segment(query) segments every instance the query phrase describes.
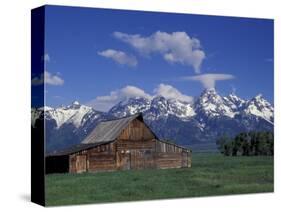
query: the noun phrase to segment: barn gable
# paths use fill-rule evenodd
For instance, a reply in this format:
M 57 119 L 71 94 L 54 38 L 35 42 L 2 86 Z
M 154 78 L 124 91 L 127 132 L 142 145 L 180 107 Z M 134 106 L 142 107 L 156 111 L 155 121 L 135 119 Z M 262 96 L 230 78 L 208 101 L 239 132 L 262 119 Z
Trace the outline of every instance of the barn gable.
M 134 119 L 124 128 L 118 137 L 117 140 L 123 140 L 138 141 L 142 140 L 143 141 L 154 139 L 157 139 L 156 135 L 149 129 L 144 122 L 138 119 Z

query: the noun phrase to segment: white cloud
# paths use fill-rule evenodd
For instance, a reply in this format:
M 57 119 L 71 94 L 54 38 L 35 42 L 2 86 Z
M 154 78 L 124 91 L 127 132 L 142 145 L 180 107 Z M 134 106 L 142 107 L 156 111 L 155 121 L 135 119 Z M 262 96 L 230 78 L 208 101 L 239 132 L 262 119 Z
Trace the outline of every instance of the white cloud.
M 198 81 L 201 83 L 202 83 L 203 87 L 207 89 L 214 88 L 215 88 L 216 82 L 217 81 L 221 81 L 234 79 L 235 77 L 233 75 L 229 74 L 217 74 L 212 73 L 208 74 L 204 74 L 195 76 L 186 77 L 182 77 L 183 80 L 187 80 Z
M 166 61 L 172 63 L 179 63 L 183 65 L 188 65 L 193 67 L 196 73 L 200 73 L 200 67 L 202 63 L 205 58 L 205 54 L 201 47 L 200 41 L 196 38 L 192 38 L 185 32 L 175 32 L 169 33 L 158 31 L 147 37 L 144 37 L 138 34 L 128 34 L 120 32 L 113 32 L 114 37 L 130 45 L 141 53 L 145 55 L 149 55 L 152 53 L 157 53 L 161 54 Z
M 126 54 L 126 53 L 122 51 L 118 51 L 113 49 L 108 49 L 100 52 L 98 52 L 98 55 L 108 58 L 109 58 L 120 64 L 125 65 L 132 66 L 136 66 L 138 63 L 137 59 L 134 56 Z
M 172 86 L 171 85 L 163 84 L 159 84 L 157 88 L 154 89 L 154 94 L 156 95 L 160 95 L 166 98 L 167 99 L 177 99 L 186 102 L 191 102 L 193 101 L 193 97 L 182 94 L 181 92 Z
M 46 71 L 39 76 L 41 77 L 34 77 L 31 81 L 32 85 L 34 85 L 34 86 L 43 84 L 45 80 L 46 85 L 47 84 L 52 85 L 62 85 L 64 84 L 64 80 L 60 77 L 56 75 Z
M 56 75 L 50 73 L 46 71 L 45 74 L 45 83 L 51 85 L 62 85 L 64 84 L 64 80 L 60 77 Z
M 175 88 L 170 85 L 163 84 L 159 84 L 153 91 L 153 94 L 146 93 L 145 91 L 140 88 L 133 86 L 129 85 L 117 90 L 111 91 L 109 95 L 101 96 L 96 97 L 94 100 L 90 101 L 87 105 L 93 106 L 96 110 L 105 111 L 107 111 L 115 105 L 121 101 L 134 97 L 141 97 L 146 98 L 150 100 L 154 97 L 160 95 L 168 99 L 176 99 L 187 102 L 191 102 L 192 101 L 192 97 L 183 94 Z
M 132 97 L 142 97 L 150 99 L 152 97 L 143 90 L 139 88 L 134 86 L 129 85 L 125 87 L 124 88 L 111 91 L 109 95 L 101 96 L 96 97 L 96 98 L 88 103 L 88 105 L 90 105 L 94 107 L 95 109 L 103 111 L 107 111 L 116 104 L 121 101 Z

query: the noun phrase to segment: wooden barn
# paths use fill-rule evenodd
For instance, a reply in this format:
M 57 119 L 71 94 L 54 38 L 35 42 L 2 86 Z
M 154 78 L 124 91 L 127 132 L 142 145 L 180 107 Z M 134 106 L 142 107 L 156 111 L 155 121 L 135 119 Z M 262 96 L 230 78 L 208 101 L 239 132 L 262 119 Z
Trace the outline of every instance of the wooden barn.
M 127 117 L 103 122 L 99 123 L 95 129 L 83 140 L 81 144 L 72 147 L 63 151 L 53 153 L 46 156 L 46 173 L 59 173 L 65 172 L 76 173 L 87 172 L 108 171 L 121 170 L 159 168 L 157 169 L 191 167 L 191 151 L 186 148 L 180 146 L 166 141 L 159 140 L 149 127 L 144 122 L 141 114 L 136 115 Z

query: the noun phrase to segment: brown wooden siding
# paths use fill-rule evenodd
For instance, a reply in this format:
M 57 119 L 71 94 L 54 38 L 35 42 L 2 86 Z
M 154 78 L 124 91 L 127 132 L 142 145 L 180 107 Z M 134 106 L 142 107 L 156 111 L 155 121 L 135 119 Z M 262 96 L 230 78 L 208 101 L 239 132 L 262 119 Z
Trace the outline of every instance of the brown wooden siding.
M 88 171 L 93 172 L 104 171 L 138 169 L 159 168 L 170 168 L 191 167 L 191 153 L 175 144 L 159 141 L 145 124 L 137 119 L 135 119 L 123 130 L 118 138 L 113 142 L 107 144 L 103 144 L 93 148 L 72 154 L 69 158 L 69 171 L 73 173 L 78 173 Z
M 142 122 L 137 119 L 135 119 L 129 123 L 128 127 L 125 128 L 121 133 L 117 139 L 118 140 L 124 140 L 139 141 L 146 140 L 155 139 L 155 137 L 149 128 Z
M 183 150 L 183 148 L 176 146 L 178 145 L 173 144 L 160 141 L 156 141 L 156 152 L 176 152 L 181 153 Z
M 98 171 L 112 170 L 116 170 L 116 159 L 115 150 L 116 148 L 113 142 L 108 144 L 106 144 L 98 146 L 97 147 L 82 151 L 71 155 L 70 160 L 70 172 L 75 173 L 89 171 L 93 172 Z M 85 171 L 84 167 L 81 163 L 81 159 L 82 159 L 81 155 L 85 155 L 86 161 L 86 169 Z
M 99 153 L 95 154 L 91 154 L 88 159 L 89 164 L 88 165 L 88 171 L 93 171 L 91 172 L 100 171 L 106 171 L 115 170 L 116 168 L 116 155 L 113 153 Z
M 155 157 L 155 152 L 152 150 L 145 150 L 141 151 L 135 150 L 131 152 L 132 162 L 132 169 L 143 169 L 156 168 Z
M 155 140 L 144 140 L 140 141 L 122 140 L 118 140 L 116 143 L 116 147 L 117 151 L 128 150 L 151 150 L 155 151 Z
M 157 169 L 158 168 L 178 168 L 182 167 L 182 157 L 181 153 L 167 152 L 158 152 L 156 158 Z

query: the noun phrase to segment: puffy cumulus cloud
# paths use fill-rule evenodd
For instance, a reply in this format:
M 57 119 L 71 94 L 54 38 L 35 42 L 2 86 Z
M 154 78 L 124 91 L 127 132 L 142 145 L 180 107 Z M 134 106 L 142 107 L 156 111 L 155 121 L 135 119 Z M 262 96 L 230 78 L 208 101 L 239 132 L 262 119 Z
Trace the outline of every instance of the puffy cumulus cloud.
M 95 109 L 103 111 L 107 111 L 116 104 L 121 101 L 132 97 L 141 97 L 151 99 L 152 97 L 143 90 L 139 88 L 134 86 L 129 85 L 123 88 L 112 91 L 111 91 L 109 95 L 102 96 L 98 96 L 93 100 L 88 103 L 88 105 L 90 105 L 94 107 Z
M 193 97 L 182 94 L 181 92 L 172 86 L 171 85 L 163 84 L 159 84 L 157 88 L 154 89 L 154 94 L 156 95 L 160 95 L 166 98 L 167 99 L 177 99 L 186 102 L 191 102 L 193 101 Z
M 57 86 L 62 85 L 64 84 L 64 80 L 59 76 L 46 71 L 39 76 L 41 77 L 34 77 L 31 81 L 32 85 L 37 86 L 37 85 L 41 85 L 45 82 L 47 84 Z
M 200 67 L 202 63 L 205 58 L 205 52 L 202 50 L 201 45 L 199 40 L 195 38 L 191 38 L 186 32 L 174 32 L 170 33 L 158 31 L 147 37 L 142 36 L 138 34 L 128 34 L 120 32 L 113 32 L 114 37 L 130 45 L 141 53 L 147 55 L 153 53 L 157 53 L 161 54 L 166 61 L 172 63 L 179 63 L 183 65 L 188 65 L 193 67 L 196 73 L 200 73 Z
M 145 91 L 137 87 L 133 86 L 127 86 L 121 89 L 121 91 L 122 95 L 126 97 L 142 97 L 150 99 L 152 97 L 149 94 L 145 93 Z
M 129 55 L 122 51 L 118 51 L 113 49 L 108 49 L 100 52 L 98 52 L 98 55 L 108 58 L 109 58 L 120 64 L 124 65 L 133 66 L 137 66 L 138 62 L 135 56 Z
M 54 74 L 52 74 L 46 71 L 45 74 L 45 80 L 46 84 L 53 85 L 62 85 L 64 84 L 64 80 L 59 76 Z
M 194 76 L 182 77 L 182 80 L 187 80 L 198 81 L 202 84 L 204 88 L 208 89 L 213 88 L 215 88 L 216 82 L 219 81 L 230 80 L 236 78 L 233 75 L 229 74 L 219 74 L 209 73 L 211 74 L 206 74 L 198 75 Z
M 150 100 L 154 97 L 160 95 L 168 99 L 176 99 L 187 102 L 191 102 L 192 101 L 192 97 L 183 94 L 175 88 L 173 86 L 164 84 L 160 84 L 153 90 L 153 94 L 146 93 L 145 91 L 140 88 L 133 86 L 129 85 L 122 88 L 110 92 L 109 95 L 102 96 L 98 96 L 94 99 L 86 104 L 92 106 L 97 110 L 103 111 L 107 111 L 115 105 L 121 101 L 123 101 L 133 97 L 141 97 L 146 98 Z

